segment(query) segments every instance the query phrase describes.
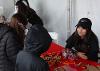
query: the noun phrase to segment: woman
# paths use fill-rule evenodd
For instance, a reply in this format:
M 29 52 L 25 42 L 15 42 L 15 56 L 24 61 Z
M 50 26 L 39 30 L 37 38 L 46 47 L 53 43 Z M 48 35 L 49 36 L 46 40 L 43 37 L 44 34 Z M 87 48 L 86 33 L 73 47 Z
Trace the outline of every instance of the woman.
M 23 47 L 24 47 L 24 43 L 25 33 L 25 27 L 27 24 L 27 19 L 25 18 L 26 17 L 21 14 L 17 13 L 13 15 L 11 19 L 11 21 L 9 25 L 11 27 L 12 27 L 13 30 L 16 31 L 19 38 L 19 41 L 22 46 Z
M 15 71 L 16 58 L 17 54 L 20 50 L 21 47 L 22 49 L 22 46 L 19 40 L 20 39 L 16 31 L 17 30 L 13 30 L 16 28 L 13 27 L 13 29 L 10 27 L 9 28 L 6 24 L 5 25 L 3 21 L 1 24 L 0 22 L 0 71 Z
M 50 45 L 52 41 L 52 40 L 48 33 L 46 29 L 45 29 L 39 25 L 35 25 L 33 26 L 32 26 L 28 32 L 27 37 L 26 35 L 24 50 L 18 53 L 16 63 L 16 71 L 49 71 L 49 66 L 47 62 L 39 56 L 41 55 L 41 54 L 48 50 Z
M 25 42 L 24 50 L 20 52 L 19 53 L 17 57 L 16 66 L 16 71 L 49 71 L 49 66 L 45 60 L 40 57 L 41 54 L 48 50 L 50 45 L 52 41 L 52 40 L 49 34 L 48 35 L 48 31 L 43 27 L 43 23 L 39 16 L 36 14 L 36 12 L 27 5 L 26 6 L 23 2 L 23 0 L 21 0 L 17 2 L 16 5 L 18 8 L 18 13 L 20 13 L 25 16 L 30 24 L 32 24 L 32 25 L 29 30 L 26 37 Z
M 90 19 L 86 18 L 82 18 L 82 20 L 81 18 L 76 26 L 76 31 L 68 38 L 66 42 L 67 42 L 66 47 L 66 49 L 73 49 L 74 47 L 74 50 L 73 50 L 76 54 L 77 56 L 83 59 L 87 59 L 90 60 L 98 62 L 96 61 L 98 61 L 98 57 L 99 45 L 97 36 L 95 35 L 91 29 L 92 23 Z

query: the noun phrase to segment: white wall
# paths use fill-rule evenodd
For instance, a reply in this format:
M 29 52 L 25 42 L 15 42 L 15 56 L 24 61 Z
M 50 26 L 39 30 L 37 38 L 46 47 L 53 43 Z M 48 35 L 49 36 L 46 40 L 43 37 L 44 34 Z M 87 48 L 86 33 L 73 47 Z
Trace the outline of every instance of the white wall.
M 50 32 L 57 32 L 58 34 L 58 43 L 64 46 L 65 46 L 65 42 L 67 38 L 67 0 L 29 0 L 29 2 L 32 8 L 34 8 L 37 12 L 38 14 L 42 19 L 44 23 L 44 25 L 48 30 Z
M 3 15 L 7 17 L 8 17 L 12 14 L 10 13 L 13 13 L 14 9 L 14 0 L 0 0 L 0 7 L 3 7 L 3 13 L 4 11 Z

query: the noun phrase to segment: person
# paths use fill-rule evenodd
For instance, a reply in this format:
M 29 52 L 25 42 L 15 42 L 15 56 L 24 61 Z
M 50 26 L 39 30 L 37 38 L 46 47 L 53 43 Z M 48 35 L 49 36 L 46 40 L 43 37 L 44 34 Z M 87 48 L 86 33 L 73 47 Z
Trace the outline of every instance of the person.
M 0 71 L 15 71 L 16 58 L 17 54 L 20 50 L 21 46 L 18 40 L 20 39 L 18 37 L 16 31 L 13 31 L 11 27 L 8 26 L 2 22 L 1 24 L 0 22 Z
M 52 40 L 46 29 L 45 30 L 42 26 L 38 25 L 35 25 L 31 27 L 27 34 L 27 37 L 26 35 L 24 46 L 25 44 L 24 49 L 24 50 L 18 53 L 16 63 L 16 71 L 49 71 L 49 67 L 47 62 L 39 56 L 41 55 L 41 54 L 48 50 L 50 45 L 52 41 Z
M 95 61 L 97 62 L 98 60 L 98 55 L 99 47 L 98 38 L 97 37 L 91 29 L 92 23 L 90 19 L 86 18 L 81 18 L 76 26 L 76 31 L 67 39 L 66 43 L 67 43 L 65 47 L 67 48 L 65 48 L 66 50 L 70 49 L 75 52 L 76 55 L 81 58 L 84 59 Z M 74 47 L 74 51 L 73 49 Z
M 24 46 L 24 50 L 20 52 L 17 56 L 16 65 L 16 71 L 49 71 L 49 66 L 47 62 L 43 59 L 40 57 L 40 55 L 49 49 L 51 42 L 52 44 L 52 39 L 48 33 L 48 31 L 43 27 L 43 23 L 41 19 L 40 18 L 33 9 L 28 6 L 30 5 L 25 5 L 23 2 L 23 0 L 21 0 L 17 2 L 16 5 L 18 8 L 18 13 L 22 14 L 23 15 L 27 18 L 27 21 L 31 24 L 33 25 L 29 28 L 29 29 L 25 39 Z
M 19 38 L 19 41 L 22 46 L 21 50 L 24 46 L 24 42 L 25 34 L 25 29 L 28 22 L 27 21 L 27 20 L 24 15 L 17 13 L 13 15 L 11 19 L 11 21 L 9 25 L 11 28 L 12 26 L 12 29 L 16 31 Z
M 27 35 L 27 33 L 31 26 L 35 24 L 41 24 L 39 25 L 43 26 L 43 22 L 41 18 L 37 15 L 34 9 L 30 8 L 29 4 L 27 0 L 18 0 L 16 3 L 16 12 L 21 14 L 25 16 L 27 18 L 28 24 L 26 26 L 25 35 Z

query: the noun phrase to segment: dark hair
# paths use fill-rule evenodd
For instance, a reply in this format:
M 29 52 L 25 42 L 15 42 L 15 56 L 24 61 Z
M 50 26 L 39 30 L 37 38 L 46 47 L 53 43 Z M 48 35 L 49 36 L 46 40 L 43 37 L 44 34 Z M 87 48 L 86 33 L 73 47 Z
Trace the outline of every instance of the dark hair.
M 25 26 L 26 26 L 28 22 L 25 16 L 19 13 L 17 13 L 12 16 L 12 17 L 16 18 L 19 22 L 20 23 L 21 23 Z
M 24 46 L 24 42 L 25 34 L 25 29 L 23 29 L 23 27 L 21 25 L 17 24 L 14 29 L 15 29 L 19 38 L 19 42 L 23 45 L 21 46 Z M 27 23 L 27 19 L 21 14 L 17 13 L 13 15 L 12 18 L 16 18 L 14 19 L 18 20 L 18 22 L 23 24 L 24 27 L 26 27 Z
M 23 14 L 27 19 L 29 23 L 34 24 L 39 24 L 43 25 L 43 23 L 41 19 L 32 8 L 29 7 L 29 5 L 25 5 L 21 0 L 16 2 L 16 6 L 18 6 L 18 13 Z M 27 0 L 27 2 L 28 2 L 28 1 Z
M 16 2 L 26 2 L 27 6 L 29 6 L 30 8 L 28 0 L 19 0 Z
M 89 43 L 89 41 L 92 37 L 96 36 L 91 29 L 92 23 L 90 19 L 86 18 L 81 18 L 76 26 L 77 26 L 76 29 L 76 30 L 73 35 L 74 37 L 75 42 L 76 40 L 76 44 L 80 42 L 81 37 L 78 35 L 77 28 L 81 26 L 82 28 L 86 29 L 87 32 L 83 40 L 85 43 Z
M 25 5 L 22 1 L 23 0 L 18 1 L 16 2 L 16 6 L 18 6 L 18 13 L 22 13 L 20 14 L 24 13 L 22 14 L 26 16 L 25 14 L 28 14 L 27 9 L 28 11 L 28 6 Z

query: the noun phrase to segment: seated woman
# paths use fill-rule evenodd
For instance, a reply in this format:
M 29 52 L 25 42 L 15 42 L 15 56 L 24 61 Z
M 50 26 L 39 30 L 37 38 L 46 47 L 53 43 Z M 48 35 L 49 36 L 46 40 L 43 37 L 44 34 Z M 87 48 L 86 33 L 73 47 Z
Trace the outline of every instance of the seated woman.
M 92 23 L 90 19 L 86 18 L 82 18 L 82 20 L 81 18 L 76 26 L 76 31 L 67 39 L 66 44 L 67 42 L 66 46 L 66 50 L 69 49 L 75 48 L 74 49 L 76 50 L 74 50 L 77 56 L 83 59 L 87 59 L 90 60 L 98 62 L 96 61 L 98 61 L 98 57 L 99 45 L 97 36 L 95 35 L 91 29 Z

